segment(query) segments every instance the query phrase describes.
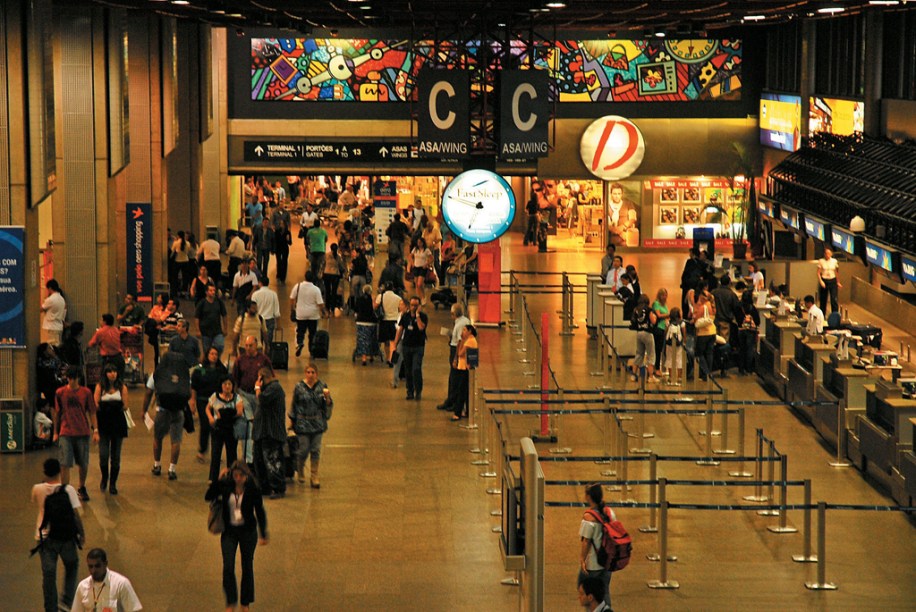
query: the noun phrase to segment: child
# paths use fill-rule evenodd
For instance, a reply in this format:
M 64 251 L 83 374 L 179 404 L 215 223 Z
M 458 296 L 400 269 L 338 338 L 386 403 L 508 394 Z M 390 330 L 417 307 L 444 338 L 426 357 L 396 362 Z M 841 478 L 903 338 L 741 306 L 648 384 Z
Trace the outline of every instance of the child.
M 668 370 L 669 384 L 676 386 L 680 386 L 680 369 L 682 366 L 681 348 L 684 342 L 685 334 L 685 325 L 682 319 L 680 309 L 676 307 L 671 309 L 670 315 L 665 337 L 665 365 Z

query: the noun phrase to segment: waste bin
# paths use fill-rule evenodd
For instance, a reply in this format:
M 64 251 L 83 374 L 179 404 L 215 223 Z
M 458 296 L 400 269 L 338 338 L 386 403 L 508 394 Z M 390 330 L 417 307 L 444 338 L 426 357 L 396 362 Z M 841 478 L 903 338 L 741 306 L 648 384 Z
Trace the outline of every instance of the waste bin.
M 2 398 L 0 402 L 0 453 L 25 453 L 25 423 L 24 404 L 22 398 Z

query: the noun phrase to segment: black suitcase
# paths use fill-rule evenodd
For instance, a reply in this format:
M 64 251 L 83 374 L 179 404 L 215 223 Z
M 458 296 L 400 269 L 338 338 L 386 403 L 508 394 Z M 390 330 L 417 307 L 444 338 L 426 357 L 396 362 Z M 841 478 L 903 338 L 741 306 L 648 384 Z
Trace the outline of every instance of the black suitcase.
M 329 333 L 325 330 L 319 330 L 315 333 L 310 351 L 311 357 L 315 359 L 327 359 L 329 352 Z
M 430 299 L 434 305 L 434 309 L 437 310 L 440 305 L 447 309 L 457 302 L 457 296 L 450 288 L 446 287 L 433 292 L 430 296 Z
M 287 452 L 285 452 L 283 457 L 285 478 L 292 479 L 296 470 L 297 458 L 299 450 L 299 443 L 298 438 L 294 435 L 289 435 L 287 438 Z
M 883 330 L 877 326 L 862 324 L 849 323 L 842 326 L 847 330 L 851 331 L 853 335 L 861 337 L 863 344 L 868 345 L 880 350 L 883 338 Z
M 275 332 L 276 341 L 270 342 L 268 355 L 270 359 L 273 370 L 289 370 L 289 344 L 282 340 L 283 336 L 281 331 L 278 327 Z

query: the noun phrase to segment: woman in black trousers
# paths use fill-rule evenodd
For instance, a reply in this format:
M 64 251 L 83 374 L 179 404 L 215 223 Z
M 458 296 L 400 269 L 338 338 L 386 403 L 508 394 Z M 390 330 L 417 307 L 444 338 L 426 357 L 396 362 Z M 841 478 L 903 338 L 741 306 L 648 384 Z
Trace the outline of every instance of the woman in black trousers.
M 231 467 L 222 471 L 219 478 L 211 484 L 205 496 L 206 501 L 211 501 L 219 497 L 222 502 L 222 513 L 225 527 L 220 539 L 223 563 L 223 584 L 228 610 L 234 610 L 236 605 L 241 602 L 241 611 L 249 611 L 249 605 L 255 600 L 253 561 L 256 546 L 268 544 L 267 522 L 261 493 L 248 465 L 241 461 L 236 461 Z M 235 558 L 237 549 L 241 551 L 241 598 L 238 592 L 235 575 Z

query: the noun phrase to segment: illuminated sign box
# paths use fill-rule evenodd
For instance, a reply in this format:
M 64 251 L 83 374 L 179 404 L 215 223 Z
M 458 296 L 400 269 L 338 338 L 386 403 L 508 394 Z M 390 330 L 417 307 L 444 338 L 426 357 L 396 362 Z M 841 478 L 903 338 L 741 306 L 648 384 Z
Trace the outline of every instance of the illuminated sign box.
M 866 259 L 868 263 L 876 266 L 890 273 L 897 273 L 899 270 L 899 253 L 893 250 L 870 241 L 866 241 Z
M 851 255 L 857 255 L 855 235 L 849 232 L 839 229 L 835 227 L 831 227 L 831 242 L 833 246 Z
M 759 114 L 760 130 L 760 143 L 765 146 L 787 151 L 795 151 L 800 147 L 801 98 L 797 95 L 792 95 L 763 92 L 761 96 Z
M 806 216 L 804 217 L 805 231 L 807 235 L 822 242 L 826 242 L 830 235 L 829 230 L 829 225 Z
M 905 281 L 916 282 L 916 258 L 904 255 L 901 255 L 901 269 L 902 275 Z
M 796 211 L 784 207 L 780 207 L 779 216 L 780 220 L 784 225 L 797 231 L 801 231 L 800 214 Z
M 778 218 L 777 211 L 777 207 L 776 203 L 762 196 L 758 198 L 758 211 L 762 214 L 774 219 Z
M 816 97 L 811 97 L 809 111 L 809 133 L 825 132 L 837 135 L 849 135 L 864 132 L 864 102 L 859 101 Z

